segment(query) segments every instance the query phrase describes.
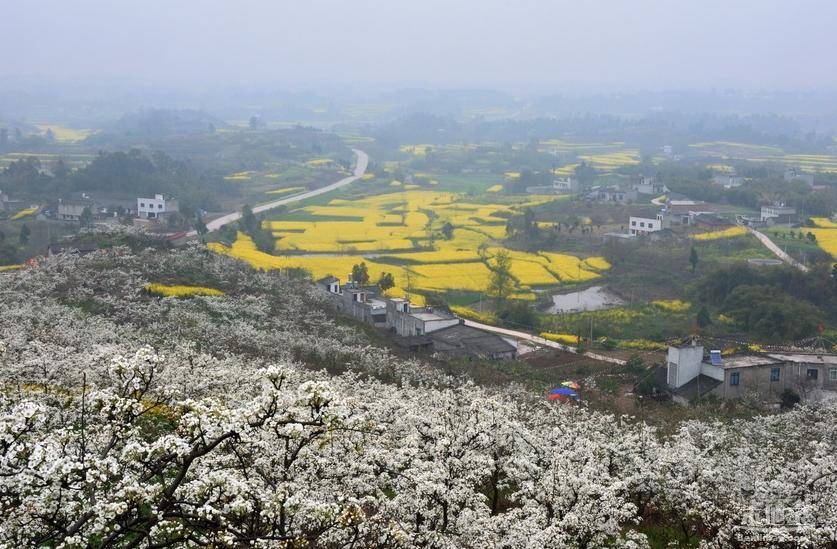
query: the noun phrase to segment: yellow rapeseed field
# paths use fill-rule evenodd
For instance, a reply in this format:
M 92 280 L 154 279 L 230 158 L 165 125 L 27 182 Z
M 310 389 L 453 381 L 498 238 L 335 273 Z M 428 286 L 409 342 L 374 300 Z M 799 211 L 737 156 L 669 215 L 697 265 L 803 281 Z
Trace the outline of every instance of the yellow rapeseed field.
M 0 272 L 10 271 L 15 270 L 21 269 L 23 266 L 23 264 L 14 264 L 12 265 L 6 265 L 0 266 Z
M 837 223 L 828 218 L 822 217 L 811 218 L 811 220 L 817 227 L 824 228 L 833 229 L 837 229 Z
M 651 302 L 652 305 L 670 312 L 682 313 L 691 309 L 691 303 L 676 299 L 674 300 L 656 300 Z
M 30 207 L 32 208 L 27 208 L 19 211 L 13 215 L 10 219 L 13 220 L 17 220 L 22 218 L 33 214 L 37 211 L 38 207 Z
M 815 235 L 817 243 L 824 251 L 830 254 L 833 258 L 837 259 L 837 229 L 817 228 L 810 231 Z
M 694 239 L 700 241 L 704 241 L 741 236 L 747 234 L 747 230 L 743 227 L 735 226 L 726 229 L 696 234 L 691 236 Z
M 503 190 L 503 185 L 501 184 L 495 184 L 487 189 L 487 192 L 490 192 L 494 193 L 499 192 Z
M 157 284 L 151 283 L 144 288 L 149 292 L 164 297 L 175 297 L 182 298 L 196 296 L 221 296 L 225 293 L 220 290 L 212 288 L 196 286 L 178 285 L 169 285 Z
M 298 192 L 305 190 L 305 187 L 301 187 L 291 187 L 275 189 L 275 190 L 266 191 L 266 194 L 274 195 L 278 195 L 278 196 L 290 194 Z
M 555 198 L 534 196 L 507 204 L 475 203 L 456 193 L 419 190 L 406 190 L 350 200 L 336 198 L 325 205 L 308 206 L 297 211 L 312 216 L 310 221 L 273 221 L 264 223 L 276 239 L 276 255 L 260 252 L 247 235 L 240 234 L 230 247 L 216 243 L 209 245 L 215 251 L 243 259 L 261 269 L 304 268 L 317 278 L 333 275 L 345 280 L 353 265 L 365 261 L 373 282 L 384 272 L 393 273 L 397 286 L 389 294 L 394 295 L 456 291 L 484 292 L 489 284 L 494 257 L 500 249 L 496 243 L 505 237 L 506 217 L 523 208 Z M 512 261 L 511 272 L 516 281 L 516 298 L 531 300 L 535 298 L 532 288 L 588 280 L 599 277 L 610 265 L 602 257 L 584 258 L 558 253 L 532 253 L 509 251 Z M 441 235 L 441 226 L 450 222 L 454 227 L 450 240 Z M 433 213 L 432 225 L 428 232 L 429 212 Z
M 70 128 L 58 125 L 48 124 L 37 124 L 36 126 L 40 131 L 45 132 L 50 129 L 56 141 L 63 142 L 72 142 L 81 141 L 88 137 L 93 132 L 88 129 L 78 129 Z
M 567 345 L 576 345 L 580 342 L 578 336 L 569 334 L 555 333 L 544 332 L 540 334 L 540 338 L 541 337 L 548 340 Z

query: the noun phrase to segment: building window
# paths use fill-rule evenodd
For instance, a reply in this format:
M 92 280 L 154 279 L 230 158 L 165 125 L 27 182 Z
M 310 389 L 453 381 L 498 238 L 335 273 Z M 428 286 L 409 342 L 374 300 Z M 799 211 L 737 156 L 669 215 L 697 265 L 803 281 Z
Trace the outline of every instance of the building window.
M 163 205 L 162 204 L 158 204 L 158 209 L 162 209 L 163 207 Z
M 636 221 L 631 221 L 631 225 L 634 226 L 636 226 Z
M 837 368 L 831 368 L 829 371 L 829 380 L 835 382 L 837 382 Z
M 640 222 L 640 227 L 645 227 L 645 223 L 644 222 Z
M 807 370 L 807 379 L 812 380 L 817 380 L 818 378 L 818 369 L 812 368 L 808 369 Z
M 779 381 L 780 379 L 780 373 L 781 371 L 779 367 L 775 367 L 771 368 L 771 373 L 770 377 L 771 381 Z
M 740 373 L 738 372 L 734 372 L 730 374 L 730 385 L 733 386 L 737 386 L 739 385 L 740 377 Z
M 145 203 L 140 203 L 140 207 L 144 208 L 145 207 Z

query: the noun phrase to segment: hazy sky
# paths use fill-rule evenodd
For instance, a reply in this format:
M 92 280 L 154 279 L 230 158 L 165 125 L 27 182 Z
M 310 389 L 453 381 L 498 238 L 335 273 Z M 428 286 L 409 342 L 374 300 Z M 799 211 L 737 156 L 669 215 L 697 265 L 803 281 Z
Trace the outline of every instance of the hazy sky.
M 295 86 L 348 83 L 357 87 L 418 85 L 434 87 L 493 87 L 532 91 L 561 90 L 715 88 L 837 90 L 837 0 L 575 0 L 571 1 L 429 0 L 0 0 L 0 76 L 86 77 L 127 79 L 153 85 L 264 85 Z

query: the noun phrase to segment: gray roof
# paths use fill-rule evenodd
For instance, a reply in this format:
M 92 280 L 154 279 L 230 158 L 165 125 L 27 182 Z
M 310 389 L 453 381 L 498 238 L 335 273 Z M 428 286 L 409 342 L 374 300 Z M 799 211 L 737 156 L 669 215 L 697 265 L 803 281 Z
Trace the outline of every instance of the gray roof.
M 514 346 L 498 335 L 487 332 L 461 324 L 431 332 L 427 336 L 433 341 L 434 349 L 438 352 L 460 355 L 482 357 L 509 353 L 517 350 Z
M 690 401 L 708 393 L 724 382 L 702 374 L 700 374 L 674 391 L 674 393 L 685 398 Z
M 781 360 L 773 358 L 769 356 L 755 355 L 735 355 L 737 356 L 722 357 L 722 363 L 721 367 L 725 369 L 740 368 L 763 366 L 781 363 Z
M 837 366 L 837 355 L 831 354 L 788 353 L 770 353 L 769 356 L 780 361 L 804 364 L 820 364 L 833 365 Z

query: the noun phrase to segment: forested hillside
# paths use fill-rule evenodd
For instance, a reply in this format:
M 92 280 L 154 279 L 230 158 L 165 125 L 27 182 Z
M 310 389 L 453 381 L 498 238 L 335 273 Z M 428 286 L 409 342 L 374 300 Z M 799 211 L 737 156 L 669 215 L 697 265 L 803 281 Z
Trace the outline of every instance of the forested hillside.
M 258 271 L 198 246 L 171 252 L 150 241 L 133 247 L 116 247 L 79 257 L 70 255 L 46 259 L 29 268 L 0 274 L 0 537 L 2 546 L 157 546 L 176 545 L 318 547 L 646 547 L 663 539 L 687 546 L 702 540 L 710 547 L 739 547 L 744 526 L 778 506 L 800 526 L 783 541 L 794 546 L 827 546 L 837 512 L 837 409 L 822 406 L 730 423 L 688 422 L 668 436 L 630 418 L 590 412 L 582 406 L 552 405 L 518 387 L 479 387 L 467 379 L 450 377 L 420 360 L 405 360 L 371 344 L 358 329 L 335 320 L 323 296 L 306 281 Z

